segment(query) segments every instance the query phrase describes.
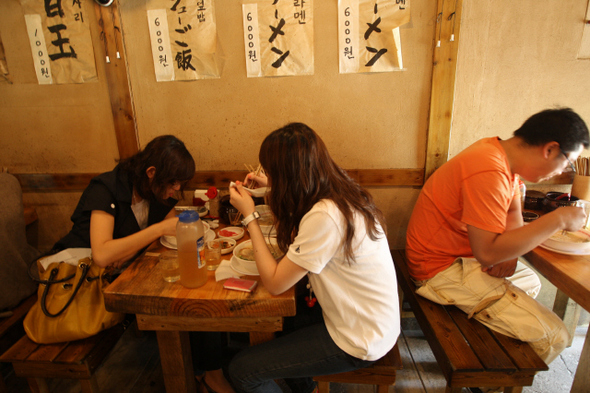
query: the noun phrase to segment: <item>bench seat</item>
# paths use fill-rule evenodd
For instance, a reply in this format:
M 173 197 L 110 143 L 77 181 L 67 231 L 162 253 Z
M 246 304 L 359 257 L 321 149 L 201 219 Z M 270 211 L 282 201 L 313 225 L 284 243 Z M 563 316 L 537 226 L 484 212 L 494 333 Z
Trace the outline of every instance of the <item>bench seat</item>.
M 82 340 L 53 344 L 38 344 L 29 339 L 26 335 L 19 340 L 0 357 L 0 362 L 12 363 L 16 377 L 26 377 L 33 392 L 48 391 L 47 384 L 44 378 L 55 378 L 76 379 L 80 380 L 83 392 L 100 392 L 94 377 L 94 372 L 116 344 L 124 332 L 126 324 L 121 323 L 94 336 Z
M 339 383 L 364 384 L 377 385 L 379 393 L 386 393 L 391 385 L 395 385 L 397 370 L 402 369 L 402 363 L 399 349 L 397 343 L 386 355 L 368 367 L 348 372 L 314 377 L 313 379 L 318 382 L 319 393 L 329 393 L 329 386 L 330 382 Z
M 492 330 L 475 320 L 467 318 L 466 314 L 454 306 L 443 306 L 415 294 L 416 287 L 409 275 L 405 250 L 391 250 L 397 272 L 398 282 L 404 293 L 404 300 L 408 301 L 421 328 L 447 381 L 446 393 L 459 393 L 463 387 L 504 387 L 504 392 L 520 392 L 523 386 L 531 386 L 536 372 L 548 370 L 548 367 L 527 343 L 503 335 Z

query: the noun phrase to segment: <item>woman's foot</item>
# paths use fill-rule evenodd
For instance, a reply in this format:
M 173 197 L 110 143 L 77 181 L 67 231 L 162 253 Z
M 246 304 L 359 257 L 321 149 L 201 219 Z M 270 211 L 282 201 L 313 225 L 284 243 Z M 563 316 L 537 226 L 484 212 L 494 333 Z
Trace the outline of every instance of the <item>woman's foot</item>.
M 218 369 L 219 370 L 207 371 L 201 379 L 200 393 L 235 393 L 235 392 L 225 377 L 222 370 Z

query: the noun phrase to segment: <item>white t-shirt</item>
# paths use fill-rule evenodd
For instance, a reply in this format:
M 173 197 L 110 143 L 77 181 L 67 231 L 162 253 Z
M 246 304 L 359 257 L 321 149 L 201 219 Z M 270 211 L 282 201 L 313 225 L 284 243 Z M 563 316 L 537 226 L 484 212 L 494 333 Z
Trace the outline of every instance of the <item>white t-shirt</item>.
M 350 355 L 363 360 L 376 360 L 384 356 L 395 344 L 400 332 L 400 321 L 396 274 L 387 240 L 384 234 L 376 241 L 372 241 L 366 233 L 364 219 L 360 214 L 354 214 L 355 236 L 352 243 L 356 262 L 345 262 L 342 243 L 344 236 L 344 216 L 331 200 L 321 200 L 302 219 L 297 237 L 289 248 L 287 255 L 289 259 L 309 272 L 310 282 L 323 311 L 324 320 L 328 331 L 337 346 Z

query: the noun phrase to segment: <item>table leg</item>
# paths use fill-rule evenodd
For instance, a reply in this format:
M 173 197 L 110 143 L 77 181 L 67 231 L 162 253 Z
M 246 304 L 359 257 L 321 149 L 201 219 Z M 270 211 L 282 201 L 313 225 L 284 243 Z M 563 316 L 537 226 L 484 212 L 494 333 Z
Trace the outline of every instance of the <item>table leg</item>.
M 572 345 L 573 339 L 580 315 L 581 311 L 581 307 L 571 299 L 561 290 L 557 289 L 553 307 L 553 312 L 565 322 L 570 338 L 567 346 L 569 347 Z
M 189 332 L 181 331 L 157 331 L 157 336 L 160 355 L 166 392 L 171 393 L 185 392 L 192 393 L 196 392 L 196 382 L 192 362 L 191 348 L 189 338 Z
M 588 387 L 590 384 L 590 329 L 588 329 L 579 361 L 571 391 L 571 393 L 579 393 L 588 392 Z
M 272 340 L 275 336 L 274 332 L 251 332 L 249 333 L 250 341 L 250 345 L 255 345 L 263 343 Z

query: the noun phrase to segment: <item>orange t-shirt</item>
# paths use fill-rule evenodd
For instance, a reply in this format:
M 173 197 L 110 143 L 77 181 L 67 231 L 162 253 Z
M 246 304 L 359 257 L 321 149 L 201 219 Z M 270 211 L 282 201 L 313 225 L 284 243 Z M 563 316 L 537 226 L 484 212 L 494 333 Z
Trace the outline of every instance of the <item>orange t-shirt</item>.
M 507 213 L 518 186 L 518 177 L 511 173 L 505 152 L 496 137 L 479 140 L 443 165 L 427 180 L 419 196 L 411 216 L 407 232 L 406 252 L 409 262 L 408 268 L 412 277 L 417 280 L 429 279 L 452 264 L 457 257 L 474 257 L 468 238 L 467 225 L 495 233 L 503 233 L 506 227 Z

